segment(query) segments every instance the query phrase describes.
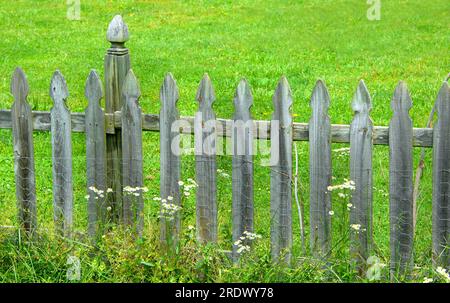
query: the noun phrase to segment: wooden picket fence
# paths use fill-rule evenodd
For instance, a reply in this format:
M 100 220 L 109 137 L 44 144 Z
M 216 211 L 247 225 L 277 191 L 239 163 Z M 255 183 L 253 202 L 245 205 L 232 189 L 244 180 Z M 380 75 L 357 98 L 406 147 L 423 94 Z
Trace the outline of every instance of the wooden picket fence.
M 292 198 L 293 194 L 292 155 L 293 141 L 309 141 L 310 151 L 310 246 L 314 256 L 325 257 L 331 252 L 331 194 L 329 187 L 332 183 L 331 146 L 333 142 L 350 144 L 350 177 L 355 186 L 351 199 L 350 223 L 360 225 L 360 232 L 351 234 L 351 256 L 361 268 L 372 251 L 372 150 L 374 144 L 389 145 L 390 155 L 390 229 L 391 269 L 405 272 L 412 267 L 413 241 L 413 147 L 433 147 L 433 257 L 436 264 L 448 268 L 449 263 L 450 133 L 450 90 L 447 82 L 443 83 L 436 100 L 437 120 L 433 128 L 413 128 L 409 113 L 412 103 L 405 83 L 400 82 L 394 92 L 391 103 L 393 114 L 389 127 L 374 126 L 369 115 L 372 107 L 370 95 L 363 81 L 359 83 L 352 102 L 354 117 L 351 125 L 331 125 L 328 113 L 330 98 L 324 81 L 318 81 L 313 91 L 311 99 L 312 116 L 309 123 L 294 123 L 290 110 L 293 100 L 287 78 L 281 77 L 273 97 L 274 112 L 271 121 L 257 121 L 252 119 L 250 112 L 253 99 L 249 84 L 243 79 L 238 85 L 234 99 L 235 112 L 231 120 L 216 119 L 212 107 L 215 96 L 210 78 L 206 75 L 202 78 L 197 94 L 199 109 L 196 117 L 183 117 L 190 127 L 184 128 L 172 127 L 180 119 L 176 104 L 179 96 L 176 82 L 171 74 L 166 74 L 160 92 L 161 110 L 159 114 L 142 114 L 139 104 L 140 90 L 136 77 L 130 67 L 130 57 L 124 43 L 128 40 L 128 30 L 121 17 L 116 15 L 109 27 L 107 37 L 112 44 L 105 57 L 105 109 L 100 108 L 100 101 L 103 97 L 103 85 L 96 72 L 92 71 L 87 79 L 85 94 L 89 104 L 84 113 L 71 113 L 65 104 L 69 95 L 66 83 L 61 73 L 57 70 L 51 79 L 50 96 L 54 103 L 50 112 L 32 111 L 27 101 L 28 85 L 24 72 L 17 67 L 12 78 L 11 92 L 14 97 L 12 110 L 0 110 L 0 128 L 12 128 L 14 148 L 16 192 L 20 224 L 28 233 L 33 234 L 37 226 L 33 131 L 50 131 L 52 140 L 54 222 L 57 229 L 67 237 L 71 236 L 73 201 L 71 132 L 82 132 L 86 134 L 86 172 L 88 192 L 95 188 L 99 195 L 89 195 L 88 206 L 88 232 L 94 238 L 101 230 L 101 223 L 110 220 L 132 226 L 139 236 L 143 228 L 143 195 L 128 195 L 123 189 L 129 187 L 139 190 L 143 187 L 143 166 L 142 131 L 160 131 L 160 194 L 162 198 L 173 196 L 172 204 L 180 205 L 180 156 L 173 152 L 171 144 L 183 133 L 194 134 L 195 141 L 213 143 L 195 152 L 197 190 L 196 195 L 197 238 L 204 243 L 217 241 L 217 191 L 215 142 L 218 136 L 230 137 L 233 143 L 232 170 L 232 200 L 233 242 L 239 239 L 245 231 L 253 232 L 253 157 L 252 142 L 257 139 L 276 141 L 271 147 L 271 156 L 278 160 L 271 164 L 270 204 L 271 214 L 271 248 L 274 261 L 290 262 L 293 238 L 292 229 Z M 161 219 L 161 241 L 176 240 L 181 228 L 181 220 L 178 213 L 174 220 Z M 235 130 L 233 122 L 243 121 L 248 126 L 243 133 Z M 234 246 L 233 256 L 236 260 L 239 254 Z M 212 128 L 207 125 L 210 120 L 216 121 Z M 113 190 L 106 196 L 107 189 Z

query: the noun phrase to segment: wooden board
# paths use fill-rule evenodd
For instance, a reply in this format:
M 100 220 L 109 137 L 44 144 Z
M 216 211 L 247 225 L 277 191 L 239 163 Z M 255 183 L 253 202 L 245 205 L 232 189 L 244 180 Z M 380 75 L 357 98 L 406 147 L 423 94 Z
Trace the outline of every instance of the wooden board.
M 282 77 L 277 86 L 273 99 L 274 112 L 272 116 L 271 131 L 271 153 L 270 196 L 271 222 L 271 254 L 273 262 L 282 262 L 289 264 L 291 260 L 292 250 L 292 120 L 291 107 L 293 102 L 292 95 L 287 79 Z
M 53 100 L 54 104 L 51 110 L 51 133 L 52 149 L 53 193 L 54 220 L 57 231 L 67 236 L 71 236 L 73 209 L 72 166 L 71 117 L 65 102 L 69 95 L 66 83 L 64 78 L 60 72 L 56 71 L 53 75 L 50 88 L 50 95 Z
M 390 167 L 390 222 L 391 276 L 403 275 L 408 273 L 412 269 L 413 237 L 413 174 L 412 133 L 412 122 L 409 116 L 409 111 L 412 106 L 412 102 L 405 82 L 400 82 L 396 88 L 391 103 L 391 107 L 393 111 L 393 116 L 390 122 L 389 131 Z
M 11 83 L 11 93 L 14 97 L 14 102 L 12 106 L 11 113 L 13 141 L 14 157 L 14 166 L 17 206 L 19 215 L 19 221 L 22 228 L 29 234 L 33 234 L 37 226 L 36 201 L 36 189 L 35 172 L 34 155 L 32 115 L 30 106 L 27 101 L 29 90 L 28 82 L 24 73 L 20 68 L 16 68 L 13 75 Z

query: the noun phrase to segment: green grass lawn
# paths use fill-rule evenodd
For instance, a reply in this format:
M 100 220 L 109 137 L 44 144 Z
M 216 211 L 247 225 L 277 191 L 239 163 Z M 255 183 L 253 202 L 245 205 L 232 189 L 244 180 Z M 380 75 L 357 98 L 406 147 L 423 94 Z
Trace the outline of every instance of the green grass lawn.
M 213 108 L 219 118 L 230 118 L 233 112 L 232 99 L 239 79 L 245 77 L 251 85 L 254 97 L 252 112 L 255 119 L 270 119 L 272 112 L 272 96 L 279 77 L 286 74 L 294 95 L 293 112 L 295 122 L 307 122 L 310 116 L 309 99 L 316 79 L 324 78 L 331 96 L 330 116 L 332 123 L 350 124 L 352 117 L 351 100 L 359 79 L 364 79 L 373 98 L 372 117 L 375 125 L 388 125 L 391 115 L 390 100 L 398 80 L 407 81 L 414 104 L 411 115 L 415 127 L 424 127 L 440 86 L 450 70 L 449 32 L 450 2 L 443 0 L 382 1 L 380 21 L 368 21 L 366 1 L 349 0 L 259 1 L 175 1 L 125 0 L 119 1 L 81 0 L 81 21 L 68 21 L 66 1 L 11 1 L 0 0 L 0 26 L 3 31 L 2 51 L 0 55 L 0 108 L 11 108 L 10 79 L 15 66 L 21 66 L 27 75 L 30 87 L 29 101 L 34 110 L 49 110 L 53 105 L 48 93 L 52 73 L 59 68 L 66 79 L 70 94 L 68 105 L 72 111 L 83 111 L 87 103 L 84 97 L 84 84 L 90 70 L 95 69 L 103 76 L 103 58 L 110 44 L 106 41 L 106 28 L 114 15 L 122 14 L 132 36 L 126 46 L 130 49 L 132 67 L 140 83 L 142 95 L 140 103 L 144 113 L 159 113 L 159 89 L 166 72 L 173 72 L 180 91 L 179 109 L 182 115 L 194 115 L 197 105 L 195 94 L 202 76 L 206 71 L 212 79 L 217 98 Z M 65 281 L 67 255 L 78 255 L 82 261 L 82 281 L 199 281 L 199 271 L 208 273 L 202 278 L 208 281 L 280 281 L 291 282 L 314 281 L 359 281 L 348 265 L 348 241 L 340 241 L 347 215 L 341 206 L 346 202 L 333 195 L 335 253 L 325 267 L 312 264 L 301 254 L 298 221 L 294 204 L 294 268 L 274 268 L 269 261 L 269 169 L 255 164 L 255 230 L 263 236 L 249 260 L 239 267 L 233 266 L 208 248 L 197 251 L 187 231 L 185 237 L 186 243 L 175 265 L 158 253 L 157 238 L 158 205 L 152 198 L 159 195 L 159 136 L 147 132 L 144 136 L 144 164 L 145 184 L 149 189 L 146 205 L 146 233 L 142 242 L 131 244 L 117 232 L 107 237 L 95 254 L 80 241 L 70 242 L 49 236 L 51 240 L 32 245 L 21 242 L 13 230 L 0 228 L 0 281 Z M 385 264 L 389 263 L 389 203 L 387 195 L 389 180 L 388 146 L 374 148 L 374 227 L 375 253 Z M 414 258 L 417 265 L 412 280 L 419 281 L 432 275 L 431 262 L 431 150 L 427 150 L 425 170 L 421 185 Z M 52 230 L 51 153 L 49 133 L 35 133 L 35 148 L 39 227 Z M 17 225 L 11 130 L 0 130 L 0 226 Z M 80 233 L 86 231 L 85 147 L 83 134 L 73 134 L 74 206 L 74 223 Z M 219 177 L 218 199 L 219 207 L 219 247 L 225 250 L 231 249 L 231 178 Z M 307 143 L 297 143 L 299 148 L 300 198 L 305 204 L 306 226 L 308 230 L 309 164 Z M 349 176 L 349 157 L 333 152 L 333 182 L 340 183 Z M 184 201 L 184 226 L 195 223 L 195 201 L 191 198 Z M 182 161 L 183 181 L 195 175 L 193 158 L 187 155 Z M 231 157 L 219 156 L 218 167 L 231 175 Z M 419 160 L 420 149 L 415 149 L 415 166 Z M 333 150 L 346 145 L 334 144 Z

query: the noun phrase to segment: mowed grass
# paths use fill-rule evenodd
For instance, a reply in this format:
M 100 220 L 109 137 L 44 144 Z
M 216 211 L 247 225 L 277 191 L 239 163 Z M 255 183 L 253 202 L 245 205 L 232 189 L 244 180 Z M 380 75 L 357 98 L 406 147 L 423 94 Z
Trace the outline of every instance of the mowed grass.
M 159 89 L 165 73 L 172 72 L 177 81 L 180 93 L 178 107 L 182 115 L 193 115 L 198 105 L 195 96 L 202 75 L 207 72 L 212 79 L 216 94 L 214 109 L 218 117 L 230 118 L 233 111 L 232 100 L 237 83 L 243 76 L 251 83 L 254 100 L 252 111 L 254 119 L 270 119 L 272 112 L 272 96 L 279 77 L 286 74 L 295 100 L 292 109 L 295 122 L 308 122 L 310 115 L 309 101 L 316 79 L 324 79 L 331 95 L 330 115 L 332 123 L 350 124 L 352 117 L 351 100 L 359 79 L 364 79 L 372 95 L 373 107 L 371 115 L 376 125 L 388 125 L 391 116 L 390 99 L 399 80 L 407 81 L 414 105 L 410 112 L 415 127 L 424 127 L 440 86 L 450 70 L 449 47 L 449 25 L 450 3 L 444 0 L 428 1 L 382 1 L 381 21 L 369 21 L 366 16 L 368 6 L 365 1 L 333 1 L 329 0 L 291 1 L 81 1 L 81 21 L 68 21 L 66 1 L 15 1 L 13 5 L 3 0 L 0 4 L 0 23 L 2 30 L 2 52 L 0 56 L 0 108 L 11 108 L 12 98 L 9 89 L 11 75 L 16 66 L 21 66 L 27 75 L 30 87 L 29 101 L 34 110 L 49 110 L 53 105 L 48 93 L 51 75 L 58 68 L 65 77 L 71 94 L 66 103 L 72 111 L 82 112 L 87 104 L 84 95 L 84 84 L 90 69 L 96 69 L 103 77 L 103 58 L 109 44 L 106 40 L 106 29 L 114 14 L 122 14 L 128 26 L 131 36 L 127 46 L 130 50 L 132 67 L 139 80 L 142 94 L 140 104 L 145 113 L 159 113 Z M 358 279 L 348 269 L 348 241 L 344 241 L 340 227 L 348 221 L 344 205 L 348 202 L 333 194 L 335 252 L 333 258 L 333 274 L 320 275 L 318 270 L 302 265 L 291 271 L 272 273 L 270 267 L 243 266 L 240 270 L 228 270 L 224 264 L 214 269 L 224 270 L 206 277 L 211 281 L 354 281 Z M 37 269 L 39 256 L 52 256 L 56 243 L 44 248 L 21 250 L 5 244 L 0 249 L 0 281 L 60 281 L 66 279 L 59 266 Z M 68 250 L 59 261 L 65 271 L 65 255 L 78 253 L 83 260 L 83 281 L 190 281 L 195 280 L 190 272 L 162 274 L 153 267 L 140 275 L 132 275 L 146 258 L 159 259 L 158 254 L 125 256 L 132 263 L 125 271 L 122 263 L 103 270 L 99 260 L 83 253 Z M 389 262 L 389 162 L 387 145 L 374 150 L 374 239 L 376 246 L 374 253 L 385 263 Z M 35 147 L 39 227 L 52 230 L 51 138 L 48 133 L 35 133 Z M 415 263 L 426 273 L 431 262 L 431 150 L 427 150 L 425 167 L 418 204 L 418 217 L 415 246 Z M 1 130 L 0 135 L 0 226 L 17 225 L 11 130 Z M 158 205 L 152 198 L 159 195 L 159 134 L 145 133 L 144 138 L 144 166 L 145 184 L 149 189 L 146 202 L 146 239 L 152 239 L 157 233 Z M 260 247 L 256 249 L 263 260 L 269 254 L 270 222 L 270 169 L 260 165 L 260 156 L 255 161 L 255 231 L 263 236 Z M 73 134 L 74 204 L 74 225 L 81 234 L 86 231 L 85 147 L 83 134 Z M 219 208 L 219 246 L 227 251 L 231 246 L 231 178 L 219 176 L 218 200 Z M 299 195 L 305 206 L 306 236 L 308 240 L 309 174 L 308 143 L 298 143 L 299 157 Z M 349 157 L 333 151 L 333 182 L 337 184 L 349 177 Z M 297 212 L 293 205 L 294 255 L 296 262 L 302 261 Z M 183 208 L 184 226 L 195 223 L 195 200 L 189 197 Z M 195 176 L 193 156 L 185 156 L 182 163 L 183 180 Z M 231 157 L 218 156 L 218 167 L 231 175 Z M 13 232 L 9 229 L 1 229 L 6 243 Z M 415 167 L 418 162 L 420 149 L 415 149 Z M 155 247 L 144 241 L 146 251 Z M 193 264 L 182 264 L 178 267 L 189 267 Z M 333 149 L 347 146 L 335 144 Z

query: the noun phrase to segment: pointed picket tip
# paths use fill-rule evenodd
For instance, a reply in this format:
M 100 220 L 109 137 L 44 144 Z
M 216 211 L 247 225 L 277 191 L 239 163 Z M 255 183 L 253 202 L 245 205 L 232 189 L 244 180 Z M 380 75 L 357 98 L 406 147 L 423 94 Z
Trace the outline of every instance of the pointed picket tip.
M 59 102 L 63 102 L 68 98 L 69 94 L 66 82 L 63 76 L 59 70 L 56 70 L 53 75 L 51 80 L 50 91 L 50 95 L 54 102 L 55 103 Z
M 409 112 L 412 106 L 412 101 L 406 84 L 404 81 L 400 81 L 395 89 L 395 91 L 391 101 L 391 107 L 394 112 Z
M 136 100 L 140 97 L 141 94 L 139 85 L 136 77 L 132 69 L 131 68 L 128 72 L 123 84 L 122 93 L 125 97 L 132 98 Z
M 95 70 L 91 70 L 91 71 L 87 79 L 85 87 L 85 96 L 88 100 L 90 103 L 99 102 L 100 100 L 103 96 L 102 83 L 100 79 L 100 78 Z
M 14 97 L 15 101 L 20 101 L 18 102 L 24 101 L 28 95 L 29 91 L 29 87 L 27 79 L 25 74 L 21 68 L 17 67 L 14 72 L 12 78 L 10 87 L 11 93 Z
M 253 101 L 253 98 L 250 86 L 246 79 L 241 79 L 236 89 L 234 102 L 235 106 L 240 105 L 238 104 L 244 105 L 248 108 L 252 105 Z
M 282 76 L 278 82 L 275 92 L 273 100 L 275 107 L 277 103 L 281 103 L 286 102 L 289 108 L 292 104 L 292 94 L 290 86 L 288 81 L 286 77 Z
M 121 15 L 116 15 L 112 20 L 109 25 L 107 31 L 107 40 L 112 43 L 124 43 L 129 40 L 129 35 L 128 28 L 124 21 Z
M 445 80 L 447 83 L 450 78 L 450 73 L 449 73 L 446 78 Z
M 215 95 L 211 80 L 210 79 L 208 74 L 206 73 L 203 77 L 200 84 L 197 92 L 196 99 L 201 105 L 203 104 L 207 107 L 211 107 L 216 98 Z
M 448 82 L 444 81 L 438 93 L 436 104 L 437 103 L 438 112 L 440 107 L 450 103 L 450 88 Z
M 170 72 L 165 75 L 163 83 L 160 90 L 160 98 L 163 103 L 168 103 L 171 105 L 175 106 L 179 98 L 179 91 L 177 86 L 176 81 L 172 74 Z
M 275 92 L 273 96 L 273 100 L 274 112 L 272 118 L 274 120 L 279 120 L 280 126 L 283 128 L 291 126 L 292 118 L 290 110 L 293 102 L 292 94 L 287 78 L 284 76 L 282 76 L 279 81 L 276 88 Z
M 353 98 L 352 103 L 352 109 L 353 109 L 355 113 L 361 113 L 359 112 L 367 113 L 371 111 L 372 107 L 370 94 L 365 84 L 365 82 L 361 79 L 359 83 L 356 91 Z
M 167 72 L 164 78 L 164 84 L 168 86 L 176 86 L 176 81 L 172 73 L 168 72 L 168 74 Z
M 329 93 L 324 81 L 322 79 L 318 79 L 314 87 L 310 103 L 311 108 L 316 108 L 316 105 L 323 108 L 325 112 L 328 110 L 330 103 L 330 98 Z

